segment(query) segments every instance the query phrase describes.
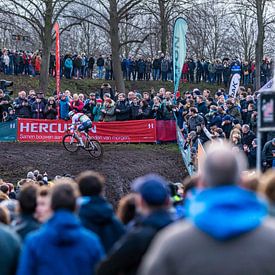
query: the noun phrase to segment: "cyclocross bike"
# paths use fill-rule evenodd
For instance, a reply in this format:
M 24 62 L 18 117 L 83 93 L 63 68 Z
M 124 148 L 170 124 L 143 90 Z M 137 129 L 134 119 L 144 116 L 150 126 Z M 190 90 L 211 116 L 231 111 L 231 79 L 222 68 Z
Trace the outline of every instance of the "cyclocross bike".
M 68 129 L 66 134 L 64 136 L 62 141 L 64 148 L 68 151 L 72 153 L 76 152 L 81 148 L 87 151 L 93 158 L 97 159 L 101 158 L 103 154 L 103 150 L 102 146 L 97 140 L 93 139 L 89 136 L 87 132 L 84 131 L 80 132 L 74 129 L 72 130 Z M 80 138 L 79 134 L 81 134 L 83 139 L 84 147 L 80 145 Z

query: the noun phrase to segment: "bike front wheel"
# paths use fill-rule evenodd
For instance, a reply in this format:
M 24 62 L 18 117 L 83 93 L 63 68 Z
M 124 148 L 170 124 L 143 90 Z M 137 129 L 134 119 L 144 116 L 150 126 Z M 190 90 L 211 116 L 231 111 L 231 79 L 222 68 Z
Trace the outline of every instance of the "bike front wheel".
M 102 157 L 103 153 L 103 148 L 101 144 L 96 140 L 92 139 L 89 139 L 87 142 L 87 144 L 86 149 L 93 158 L 98 159 Z
M 72 134 L 68 134 L 64 136 L 62 141 L 64 148 L 68 151 L 73 153 L 78 151 L 79 147 L 79 143 L 77 139 Z

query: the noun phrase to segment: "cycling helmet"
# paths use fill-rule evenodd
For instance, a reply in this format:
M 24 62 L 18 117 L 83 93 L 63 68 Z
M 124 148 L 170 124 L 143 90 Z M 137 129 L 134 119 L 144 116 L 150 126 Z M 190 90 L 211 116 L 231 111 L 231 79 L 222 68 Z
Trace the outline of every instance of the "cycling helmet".
M 68 114 L 69 117 L 71 117 L 76 113 L 74 111 L 70 111 Z

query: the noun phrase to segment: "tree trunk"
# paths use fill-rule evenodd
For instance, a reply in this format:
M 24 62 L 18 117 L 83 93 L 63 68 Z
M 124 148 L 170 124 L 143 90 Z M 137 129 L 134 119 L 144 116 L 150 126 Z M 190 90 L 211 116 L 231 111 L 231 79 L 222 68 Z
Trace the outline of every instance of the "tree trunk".
M 264 29 L 263 16 L 264 6 L 262 10 L 262 1 L 256 1 L 257 9 L 257 18 L 258 32 L 257 37 L 255 54 L 256 56 L 256 90 L 260 89 L 261 85 L 260 77 L 261 73 L 261 64 L 263 57 L 264 36 Z
M 115 0 L 109 0 L 110 6 L 110 36 L 111 40 L 112 56 L 113 72 L 115 80 L 116 89 L 120 92 L 125 92 L 125 85 L 121 68 L 120 53 L 119 28 L 118 25 L 119 22 L 117 8 L 117 1 Z
M 158 2 L 159 4 L 160 14 L 160 18 L 161 36 L 161 49 L 162 53 L 166 54 L 167 49 L 167 45 L 168 27 L 168 23 L 165 16 L 165 1 L 163 0 L 159 0 Z
M 52 28 L 53 28 L 52 24 L 53 10 L 52 5 L 52 1 L 46 1 L 45 3 L 47 4 L 46 9 L 44 20 L 45 24 L 44 28 L 43 37 L 41 37 L 42 47 L 42 54 L 41 67 L 39 83 L 39 88 L 41 92 L 46 93 L 47 93 L 49 78 L 49 64 L 50 54 L 52 43 Z

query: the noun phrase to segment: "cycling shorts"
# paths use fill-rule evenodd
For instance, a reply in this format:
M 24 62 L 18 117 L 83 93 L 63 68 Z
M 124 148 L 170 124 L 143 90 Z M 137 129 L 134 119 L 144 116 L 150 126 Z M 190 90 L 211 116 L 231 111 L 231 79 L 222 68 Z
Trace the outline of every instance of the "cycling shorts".
M 79 125 L 77 129 L 79 130 L 77 131 L 84 131 L 88 132 L 88 130 L 92 127 L 92 123 L 89 119 L 89 121 L 86 121 Z

